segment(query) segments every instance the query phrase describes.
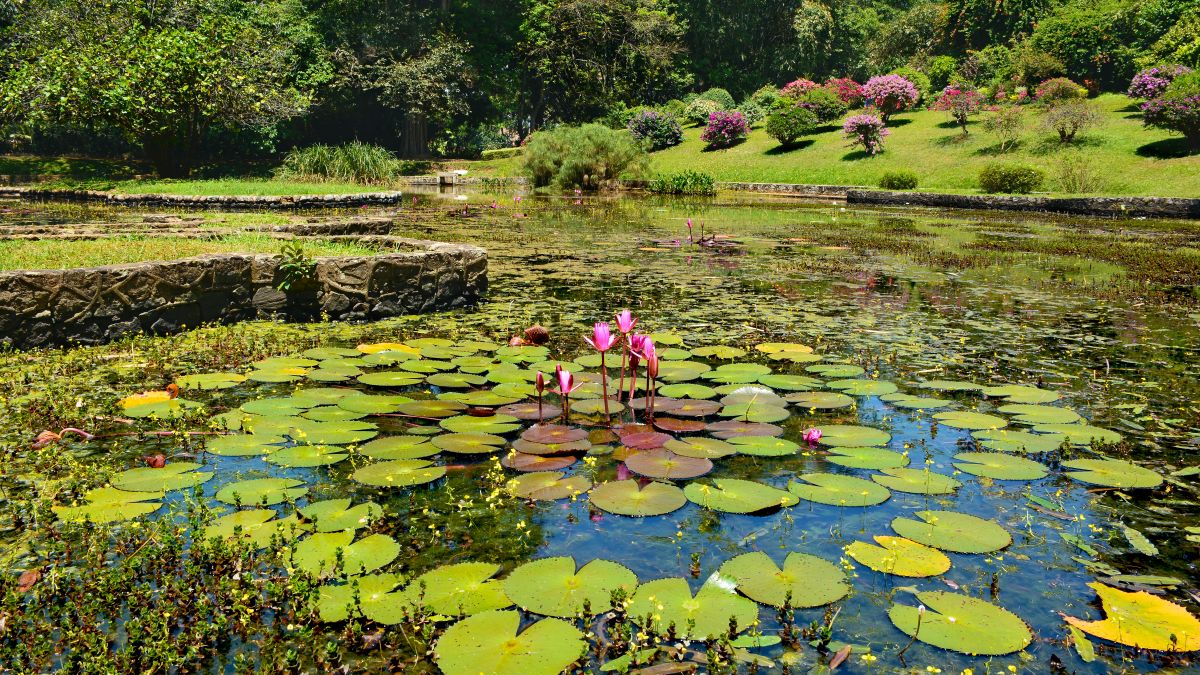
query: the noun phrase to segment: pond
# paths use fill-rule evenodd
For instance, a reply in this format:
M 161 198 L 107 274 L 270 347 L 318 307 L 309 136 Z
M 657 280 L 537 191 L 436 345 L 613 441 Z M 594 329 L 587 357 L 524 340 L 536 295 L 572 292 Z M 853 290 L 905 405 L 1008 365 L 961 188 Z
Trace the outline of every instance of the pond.
M 715 671 L 807 672 L 841 662 L 844 671 L 1109 672 L 1190 667 L 1186 653 L 1200 648 L 1194 559 L 1200 536 L 1198 383 L 1200 248 L 1193 224 L 906 210 L 858 210 L 836 203 L 726 197 L 699 201 L 475 195 L 464 202 L 427 199 L 397 214 L 397 235 L 474 243 L 489 249 L 490 300 L 474 309 L 356 326 L 242 326 L 68 353 L 4 357 L 0 374 L 29 388 L 5 401 L 5 441 L 23 457 L 4 482 L 10 523 L 27 523 L 32 491 L 53 498 L 60 520 L 109 519 L 117 537 L 128 537 L 125 516 L 199 526 L 264 545 L 279 535 L 295 550 L 294 567 L 333 577 L 317 593 L 326 621 L 282 628 L 273 607 L 233 642 L 216 642 L 195 658 L 216 673 L 267 658 L 269 643 L 334 644 L 323 662 L 436 671 L 427 644 L 444 672 L 555 672 L 589 647 L 585 673 L 633 648 L 668 673 L 671 658 Z M 633 402 L 610 399 L 613 432 L 604 418 L 598 354 L 583 338 L 628 308 L 660 355 L 655 425 L 646 427 L 644 363 Z M 26 453 L 30 432 L 70 418 L 46 398 L 81 400 L 96 440 L 62 439 L 88 480 L 55 475 L 39 453 Z M 60 547 L 19 535 L 30 526 L 6 528 L 13 571 L 67 558 Z M 579 378 L 569 418 L 537 426 L 535 372 L 548 375 L 542 415 L 558 416 L 556 364 Z M 353 593 L 343 576 L 357 577 L 367 648 L 349 640 L 344 618 Z M 39 224 L 115 216 L 100 209 L 46 210 L 16 216 Z M 508 339 L 538 324 L 550 333 L 546 346 L 508 347 Z M 9 599 L 10 622 L 36 636 L 30 605 Z M 610 390 L 621 385 L 622 345 L 605 355 Z M 109 612 L 114 650 L 127 643 L 127 615 Z M 346 512 L 346 503 L 325 503 L 296 520 L 292 508 L 335 499 L 379 505 Z M 609 590 L 626 586 L 629 606 L 612 617 Z M 578 620 L 583 595 L 601 619 Z M 157 392 L 171 381 L 183 386 L 178 399 Z M 108 479 L 123 493 L 87 493 Z M 1147 615 L 1170 617 L 1147 628 Z

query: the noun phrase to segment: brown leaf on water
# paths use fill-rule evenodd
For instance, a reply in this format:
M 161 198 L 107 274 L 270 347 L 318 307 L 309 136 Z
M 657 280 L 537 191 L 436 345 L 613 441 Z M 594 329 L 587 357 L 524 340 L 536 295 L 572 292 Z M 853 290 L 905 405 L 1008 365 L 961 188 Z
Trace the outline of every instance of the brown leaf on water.
M 829 663 L 829 669 L 832 670 L 838 668 L 850 655 L 853 649 L 853 645 L 845 645 L 844 647 L 834 654 Z
M 26 571 L 19 576 L 18 581 L 18 590 L 23 593 L 30 591 L 34 585 L 38 583 L 42 577 L 42 573 L 41 569 L 32 569 Z

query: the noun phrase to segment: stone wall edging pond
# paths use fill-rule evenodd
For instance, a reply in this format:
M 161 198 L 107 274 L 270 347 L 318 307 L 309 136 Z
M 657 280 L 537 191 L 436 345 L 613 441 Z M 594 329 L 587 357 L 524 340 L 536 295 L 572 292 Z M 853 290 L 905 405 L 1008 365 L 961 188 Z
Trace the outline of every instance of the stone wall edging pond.
M 76 344 L 99 344 L 137 333 L 168 334 L 206 323 L 224 323 L 280 316 L 299 319 L 366 320 L 452 309 L 477 303 L 487 293 L 487 251 L 474 246 L 379 235 L 341 235 L 327 238 L 402 249 L 370 256 L 315 258 L 315 272 L 281 290 L 283 256 L 268 254 L 211 254 L 182 259 L 60 270 L 24 270 L 0 272 L 0 345 L 21 349 Z
M 343 194 L 265 196 L 255 195 L 185 195 L 163 194 L 129 194 L 90 190 L 52 189 L 29 187 L 0 187 L 0 198 L 21 199 L 33 201 L 62 201 L 99 203 L 111 206 L 153 206 L 191 208 L 250 209 L 286 209 L 329 208 L 394 205 L 400 203 L 404 197 L 403 192 L 395 191 Z
M 848 190 L 846 196 L 847 204 L 883 206 L 913 206 L 964 209 L 1049 212 L 1086 216 L 1165 218 L 1179 219 L 1200 219 L 1200 199 L 1149 197 L 1050 197 L 1015 195 L 979 195 L 889 191 L 879 190 Z

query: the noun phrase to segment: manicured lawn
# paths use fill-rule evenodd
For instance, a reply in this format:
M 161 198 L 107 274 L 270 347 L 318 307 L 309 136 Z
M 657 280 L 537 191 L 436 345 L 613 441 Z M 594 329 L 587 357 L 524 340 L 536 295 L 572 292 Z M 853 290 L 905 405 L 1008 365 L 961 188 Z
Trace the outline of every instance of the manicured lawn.
M 135 235 L 93 240 L 0 240 L 0 270 L 33 269 L 64 269 L 155 260 L 170 260 L 211 253 L 279 253 L 285 242 L 265 235 L 253 234 L 237 234 L 214 239 L 160 238 L 139 237 Z M 313 239 L 302 241 L 305 250 L 309 256 L 358 256 L 378 253 L 379 249 L 362 245 Z
M 148 193 L 203 196 L 220 195 L 270 196 L 327 194 L 339 194 L 389 191 L 397 188 L 381 185 L 372 185 L 356 183 L 324 182 L 299 182 L 268 179 L 213 179 L 209 180 L 168 180 L 130 181 L 117 183 L 112 189 L 117 192 L 128 193 Z
M 1046 191 L 1062 192 L 1058 176 L 1065 159 L 1081 154 L 1097 179 L 1091 194 L 1142 195 L 1200 197 L 1200 156 L 1182 157 L 1182 140 L 1158 130 L 1144 128 L 1130 98 L 1110 93 L 1093 100 L 1102 111 L 1102 123 L 1080 136 L 1072 146 L 1061 146 L 1053 132 L 1042 129 L 1036 109 L 1030 107 L 1026 132 L 1015 150 L 1000 154 L 996 138 L 984 130 L 977 116 L 966 137 L 949 124 L 945 112 L 921 111 L 897 116 L 882 154 L 872 158 L 849 148 L 838 127 L 831 126 L 801 141 L 796 149 L 784 150 L 758 125 L 745 141 L 729 149 L 709 151 L 699 139 L 700 127 L 685 128 L 685 141 L 678 146 L 652 154 L 651 172 L 674 172 L 690 169 L 709 173 L 719 181 L 774 182 L 874 186 L 885 171 L 909 168 L 919 176 L 921 190 L 976 192 L 979 169 L 993 161 L 1028 163 L 1043 168 L 1047 174 Z M 476 175 L 510 175 L 520 172 L 520 157 L 466 165 Z

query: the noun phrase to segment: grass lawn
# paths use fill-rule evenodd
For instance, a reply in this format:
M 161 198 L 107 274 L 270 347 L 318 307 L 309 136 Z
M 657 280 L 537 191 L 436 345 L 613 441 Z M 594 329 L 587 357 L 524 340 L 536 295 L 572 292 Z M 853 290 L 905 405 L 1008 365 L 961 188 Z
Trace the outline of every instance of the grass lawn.
M 876 186 L 883 172 L 900 169 L 914 170 L 920 181 L 919 190 L 977 192 L 977 174 L 985 164 L 995 161 L 1027 163 L 1043 168 L 1047 174 L 1046 191 L 1062 192 L 1057 175 L 1065 159 L 1077 154 L 1084 156 L 1096 178 L 1096 186 L 1086 194 L 1143 195 L 1179 197 L 1200 197 L 1200 156 L 1183 157 L 1183 140 L 1158 130 L 1144 128 L 1130 98 L 1109 93 L 1093 100 L 1103 113 L 1100 125 L 1081 134 L 1072 146 L 1062 146 L 1054 133 L 1041 128 L 1036 109 L 1030 108 L 1026 132 L 1015 150 L 999 154 L 996 138 L 982 129 L 982 115 L 975 118 L 966 137 L 949 123 L 946 112 L 920 111 L 895 117 L 882 154 L 872 158 L 847 147 L 839 126 L 830 126 L 802 140 L 795 149 L 784 150 L 758 125 L 745 141 L 729 149 L 709 151 L 699 139 L 700 127 L 685 128 L 685 140 L 681 145 L 651 154 L 651 171 L 664 174 L 689 169 L 710 173 L 719 181 L 768 182 Z M 520 172 L 520 157 L 465 165 L 475 174 L 512 175 Z
M 260 234 L 236 234 L 214 239 L 192 239 L 180 237 L 141 237 L 134 235 L 91 240 L 0 240 L 0 271 L 24 269 L 65 269 L 157 260 L 170 260 L 211 253 L 279 253 L 285 241 Z M 307 254 L 314 257 L 327 256 L 357 256 L 378 254 L 380 249 L 359 244 L 306 239 L 301 241 Z
M 251 196 L 280 196 L 324 194 L 346 194 L 388 191 L 399 189 L 394 186 L 345 182 L 304 182 L 267 179 L 252 179 L 223 178 L 207 180 L 155 180 L 118 182 L 111 187 L 112 191 L 129 194 L 146 193 L 203 196 L 226 195 Z

